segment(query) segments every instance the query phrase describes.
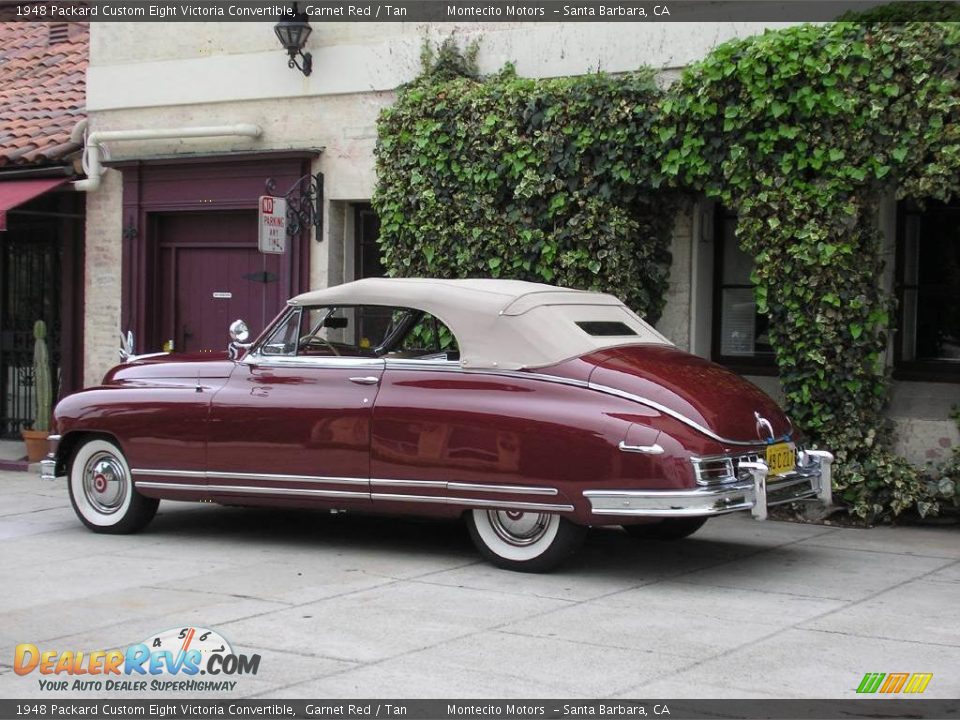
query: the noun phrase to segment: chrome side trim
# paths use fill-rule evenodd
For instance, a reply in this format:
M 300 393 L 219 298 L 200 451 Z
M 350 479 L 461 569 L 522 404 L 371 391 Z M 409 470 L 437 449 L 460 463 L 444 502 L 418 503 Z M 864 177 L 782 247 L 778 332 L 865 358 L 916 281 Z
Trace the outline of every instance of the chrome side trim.
M 518 379 L 525 379 L 584 388 L 588 388 L 588 383 L 585 381 L 529 371 L 488 368 L 474 368 L 464 367 L 456 361 L 426 361 L 411 359 L 386 359 L 386 369 L 431 372 L 441 372 L 508 377 Z
M 480 492 L 500 492 L 509 494 L 528 495 L 545 495 L 554 496 L 558 495 L 558 490 L 554 488 L 526 486 L 502 485 L 458 482 L 447 482 L 447 489 L 451 491 Z
M 319 476 L 308 476 L 277 474 L 247 473 L 241 473 L 214 471 L 207 471 L 207 477 L 211 479 L 222 479 L 263 480 L 274 482 L 294 482 L 357 485 L 367 486 L 369 481 L 365 478 L 335 477 Z
M 206 471 L 197 471 L 158 469 L 132 468 L 130 474 L 141 474 L 150 475 L 158 477 L 176 477 L 206 479 Z
M 204 485 L 181 483 L 163 483 L 143 481 L 135 481 L 135 487 L 148 489 L 219 493 L 253 494 L 275 496 L 288 496 L 380 500 L 389 501 L 412 502 L 524 510 L 538 510 L 558 512 L 572 512 L 574 508 L 570 505 L 562 504 L 485 500 L 470 498 L 452 498 L 386 493 L 377 493 L 371 494 L 360 492 L 311 489 L 267 488 L 252 486 Z
M 620 441 L 619 445 L 619 449 L 624 452 L 639 453 L 657 455 L 665 453 L 663 447 L 656 443 L 647 446 L 637 445 L 629 445 L 624 441 Z
M 277 488 L 263 488 L 252 486 L 204 485 L 199 485 L 175 483 L 156 483 L 136 481 L 134 486 L 153 489 L 170 489 L 175 490 L 208 492 L 206 491 L 246 494 L 279 495 L 314 497 L 323 497 L 361 499 L 369 499 L 369 494 L 359 492 L 307 489 Z
M 446 481 L 411 480 L 395 479 L 371 479 L 370 484 L 374 487 L 423 487 L 430 488 L 445 489 L 447 484 Z
M 430 371 L 434 370 L 449 371 L 467 371 L 460 365 L 460 361 L 440 359 L 429 360 L 414 358 L 396 358 L 384 357 L 387 369 L 396 369 L 425 370 Z
M 389 479 L 375 478 L 370 481 L 371 487 L 410 487 L 433 488 L 440 490 L 468 492 L 494 492 L 523 495 L 542 495 L 555 496 L 560 493 L 556 488 L 548 487 L 543 487 L 478 483 L 396 479 Z
M 729 445 L 746 446 L 755 446 L 769 443 L 759 440 L 741 441 L 724 438 L 682 414 L 656 402 L 631 393 L 597 383 L 589 382 L 588 387 L 593 390 L 634 401 L 652 408 L 681 422 L 716 441 Z M 792 435 L 788 433 L 780 438 L 772 440 L 774 442 L 787 441 Z
M 259 367 L 323 367 L 343 369 L 385 369 L 385 360 L 378 358 L 347 357 L 339 356 L 321 357 L 309 356 L 262 355 L 256 352 L 245 356 L 239 363 Z
M 372 479 L 328 476 L 309 476 L 278 474 L 227 472 L 219 471 L 201 471 L 136 468 L 131 473 L 159 477 L 192 478 L 198 479 L 267 481 L 272 482 L 298 482 L 320 484 L 369 485 L 375 487 L 421 487 L 442 490 L 468 492 L 492 492 L 523 495 L 544 495 L 555 496 L 560 493 L 556 488 L 544 487 L 439 481 L 392 479 L 376 478 Z
M 522 510 L 538 510 L 558 512 L 572 512 L 574 509 L 572 505 L 563 504 L 508 501 L 501 501 L 454 497 L 448 498 L 433 496 L 408 495 L 387 493 L 372 493 L 371 498 L 375 500 L 428 503 L 455 505 L 464 505 L 474 507 L 481 507 Z
M 151 489 L 168 489 L 184 491 L 206 491 L 209 486 L 203 485 L 180 483 L 163 483 L 144 481 L 135 481 L 134 482 L 135 487 L 141 487 Z
M 134 474 L 150 475 L 157 477 L 175 477 L 205 479 L 227 479 L 278 482 L 295 482 L 333 484 L 362 485 L 366 486 L 369 481 L 365 478 L 358 478 L 292 475 L 280 474 L 250 473 L 214 471 L 196 471 L 161 469 L 148 469 L 138 468 L 130 471 Z

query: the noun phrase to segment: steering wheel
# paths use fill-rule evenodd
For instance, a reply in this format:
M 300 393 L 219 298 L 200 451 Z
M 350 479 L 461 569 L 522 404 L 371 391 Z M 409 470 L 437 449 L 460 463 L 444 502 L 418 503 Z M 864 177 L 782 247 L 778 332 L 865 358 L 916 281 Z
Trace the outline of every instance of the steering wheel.
M 323 345 L 327 347 L 334 356 L 341 356 L 341 354 L 330 341 L 322 337 L 314 335 L 300 341 L 300 348 L 302 349 L 314 344 Z

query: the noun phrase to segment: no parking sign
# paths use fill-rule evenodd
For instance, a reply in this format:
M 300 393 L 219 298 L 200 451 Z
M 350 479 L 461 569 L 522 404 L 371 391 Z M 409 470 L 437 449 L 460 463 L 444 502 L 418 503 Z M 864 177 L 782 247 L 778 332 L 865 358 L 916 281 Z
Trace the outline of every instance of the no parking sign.
M 259 232 L 258 245 L 261 253 L 274 254 L 284 254 L 286 247 L 286 217 L 287 203 L 285 197 L 261 196 L 259 200 Z

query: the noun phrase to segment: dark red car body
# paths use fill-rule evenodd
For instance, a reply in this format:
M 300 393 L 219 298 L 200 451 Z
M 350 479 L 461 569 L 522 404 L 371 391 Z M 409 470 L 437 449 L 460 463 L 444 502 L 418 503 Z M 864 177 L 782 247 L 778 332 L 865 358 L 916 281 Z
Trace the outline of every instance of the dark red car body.
M 503 513 L 507 524 L 558 516 L 575 525 L 631 525 L 749 510 L 763 520 L 768 504 L 815 497 L 829 503 L 829 453 L 800 449 L 790 421 L 771 398 L 735 373 L 675 348 L 650 329 L 657 342 L 595 341 L 604 346 L 553 364 L 535 367 L 475 366 L 465 358 L 413 359 L 364 344 L 346 358 L 327 340 L 313 341 L 327 356 L 272 356 L 269 330 L 239 359 L 212 353 L 195 356 L 162 355 L 133 358 L 109 371 L 102 384 L 67 397 L 57 405 L 51 456 L 42 464 L 44 478 L 71 475 L 71 493 L 86 493 L 94 528 L 128 500 L 123 482 L 134 496 L 237 505 L 291 506 L 450 516 L 471 512 Z M 569 299 L 552 288 L 527 292 L 524 284 L 508 309 L 526 303 L 515 315 Z M 92 437 L 108 441 L 82 479 L 71 468 L 71 459 Z M 649 328 L 609 296 L 593 295 L 604 312 L 619 313 L 638 329 Z M 505 552 L 524 554 L 529 535 L 508 539 Z M 471 360 L 491 351 L 479 341 L 472 349 Z M 288 317 L 300 312 L 294 299 Z M 460 318 L 469 326 L 470 308 Z

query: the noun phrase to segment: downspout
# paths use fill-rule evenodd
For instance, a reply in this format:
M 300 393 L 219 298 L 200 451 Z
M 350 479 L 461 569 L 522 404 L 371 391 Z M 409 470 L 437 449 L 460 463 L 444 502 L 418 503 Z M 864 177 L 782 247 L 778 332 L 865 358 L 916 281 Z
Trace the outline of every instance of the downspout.
M 73 183 L 75 190 L 88 192 L 96 190 L 100 185 L 103 172 L 101 161 L 101 143 L 116 141 L 217 137 L 237 136 L 256 138 L 263 132 L 259 126 L 252 124 L 237 124 L 235 125 L 191 127 L 153 129 L 95 131 L 87 135 L 82 162 L 87 178 Z M 85 120 L 74 128 L 73 135 L 82 136 L 86 128 Z

